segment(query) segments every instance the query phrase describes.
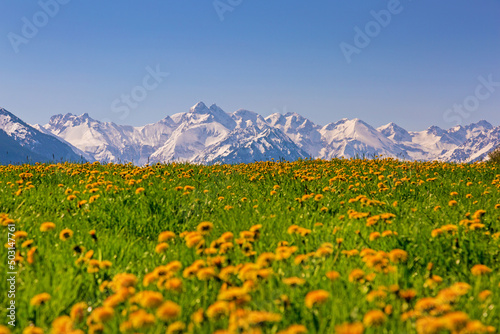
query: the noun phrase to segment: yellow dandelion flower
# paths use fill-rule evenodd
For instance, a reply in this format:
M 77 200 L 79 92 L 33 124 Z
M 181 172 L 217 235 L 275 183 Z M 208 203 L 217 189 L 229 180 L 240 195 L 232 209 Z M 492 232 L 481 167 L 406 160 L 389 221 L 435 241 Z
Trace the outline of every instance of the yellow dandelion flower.
M 364 325 L 360 322 L 356 322 L 352 323 L 344 323 L 340 325 L 335 326 L 335 330 L 336 334 L 363 334 L 364 330 Z
M 163 242 L 161 243 L 159 243 L 155 248 L 155 252 L 159 254 L 164 253 L 166 252 L 169 247 L 169 245 L 167 243 Z
M 326 303 L 330 296 L 330 293 L 324 290 L 316 290 L 308 293 L 305 298 L 305 303 L 306 307 L 311 308 L 315 306 L 320 305 Z
M 488 274 L 492 272 L 492 269 L 484 265 L 480 264 L 476 265 L 474 265 L 471 269 L 471 273 L 475 276 L 480 276 Z
M 380 326 L 385 322 L 387 317 L 386 316 L 383 311 L 377 310 L 371 310 L 366 313 L 363 318 L 363 322 L 366 327 L 373 327 Z
M 181 307 L 177 304 L 171 301 L 166 301 L 165 303 L 158 308 L 156 314 L 157 318 L 163 321 L 168 321 L 172 320 L 176 318 L 180 315 L 181 311 Z
M 170 231 L 163 231 L 165 232 L 161 232 L 158 238 L 158 242 L 160 243 L 165 242 L 171 240 L 175 238 L 175 233 Z
M 54 223 L 50 222 L 45 222 L 41 224 L 40 229 L 41 232 L 45 232 L 50 231 L 55 229 L 56 225 Z
M 42 293 L 33 297 L 30 301 L 30 305 L 35 306 L 39 306 L 44 304 L 51 299 L 51 296 L 47 293 Z
M 60 240 L 65 241 L 69 239 L 73 236 L 74 232 L 70 229 L 68 229 L 66 228 L 61 231 L 59 235 Z
M 294 287 L 302 285 L 306 283 L 306 280 L 298 277 L 292 277 L 288 278 L 284 278 L 283 280 L 283 283 L 291 287 Z

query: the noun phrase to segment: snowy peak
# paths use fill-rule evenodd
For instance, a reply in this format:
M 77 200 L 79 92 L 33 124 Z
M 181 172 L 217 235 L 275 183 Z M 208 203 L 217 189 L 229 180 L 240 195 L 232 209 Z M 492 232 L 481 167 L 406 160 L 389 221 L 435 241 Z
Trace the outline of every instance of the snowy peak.
M 63 142 L 59 139 L 44 133 L 29 125 L 5 109 L 0 108 L 0 133 L 2 138 L 0 146 L 0 163 L 23 163 L 28 162 L 43 161 L 47 162 L 64 160 L 69 161 L 85 161 L 77 150 Z
M 244 128 L 252 126 L 256 126 L 260 128 L 267 126 L 266 120 L 260 115 L 254 112 L 244 109 L 240 109 L 231 114 L 232 119 L 236 122 L 236 128 Z
M 412 137 L 411 136 L 408 131 L 403 128 L 392 122 L 386 125 L 385 125 L 378 128 L 376 129 L 380 132 L 386 137 L 394 141 L 399 142 L 411 142 Z
M 47 154 L 48 147 L 57 152 L 70 152 L 91 161 L 96 160 L 104 162 L 132 162 L 138 165 L 149 163 L 176 161 L 235 163 L 275 159 L 293 160 L 308 157 L 328 159 L 336 157 L 368 157 L 381 156 L 412 160 L 432 160 L 469 162 L 483 160 L 488 153 L 500 144 L 500 129 L 483 120 L 466 126 L 458 126 L 445 130 L 434 125 L 423 131 L 408 131 L 392 122 L 376 129 L 362 120 L 344 118 L 321 127 L 297 113 L 289 112 L 284 114 L 274 113 L 265 118 L 253 111 L 241 109 L 229 114 L 214 103 L 209 107 L 201 101 L 187 110 L 167 117 L 157 122 L 138 127 L 127 126 L 95 120 L 87 113 L 77 116 L 69 113 L 53 116 L 45 126 L 30 126 L 4 109 L 0 109 L 0 158 L 5 161 L 1 153 L 5 147 L 5 152 L 17 152 L 18 159 L 30 152 L 33 159 L 46 159 L 32 152 Z M 11 161 L 15 154 L 9 153 Z M 55 149 L 54 145 L 64 145 Z

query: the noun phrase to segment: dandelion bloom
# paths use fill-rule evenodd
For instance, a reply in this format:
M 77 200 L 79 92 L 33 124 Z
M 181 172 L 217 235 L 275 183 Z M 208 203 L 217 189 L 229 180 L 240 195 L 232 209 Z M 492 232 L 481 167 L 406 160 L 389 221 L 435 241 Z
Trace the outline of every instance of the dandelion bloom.
M 142 307 L 147 308 L 156 308 L 160 306 L 162 304 L 163 300 L 163 296 L 161 293 L 154 291 L 142 291 L 138 293 L 130 300 L 133 302 L 140 304 Z
M 209 222 L 201 222 L 197 227 L 197 231 L 204 234 L 209 233 L 213 228 L 213 223 Z
M 33 306 L 39 306 L 45 303 L 51 299 L 51 296 L 47 293 L 42 293 L 35 296 L 31 299 L 30 304 Z
M 389 256 L 390 260 L 394 263 L 406 262 L 408 255 L 406 251 L 399 249 L 395 249 L 391 251 L 390 250 Z
M 362 280 L 364 277 L 365 273 L 363 270 L 359 269 L 353 269 L 349 275 L 348 279 L 349 279 L 350 282 L 356 282 Z
M 320 305 L 326 303 L 326 302 L 330 296 L 330 293 L 324 290 L 316 290 L 308 293 L 305 298 L 305 303 L 308 308 L 311 308 L 317 305 Z
M 25 334 L 44 334 L 44 332 L 42 328 L 34 326 L 29 326 L 25 328 L 22 333 Z
M 360 322 L 355 322 L 353 323 L 344 323 L 340 325 L 335 326 L 335 332 L 338 334 L 362 334 L 364 331 L 364 327 L 362 323 Z
M 129 320 L 132 325 L 133 329 L 143 329 L 148 328 L 154 325 L 155 321 L 155 318 L 153 314 L 148 313 L 144 310 L 140 309 L 140 310 L 134 312 L 129 315 Z
M 442 332 L 445 328 L 443 321 L 439 318 L 432 317 L 426 316 L 428 317 L 423 317 L 417 320 L 416 323 L 416 329 L 418 334 L 437 334 Z
M 336 271 L 330 271 L 326 273 L 326 276 L 329 280 L 334 281 L 338 279 L 339 277 L 340 279 L 340 273 Z
M 11 334 L 11 333 L 10 329 L 2 325 L 0 325 L 0 334 Z
M 175 238 L 175 233 L 170 231 L 163 231 L 165 232 L 161 232 L 158 238 L 158 242 L 162 243 L 163 242 L 171 240 Z
M 383 324 L 386 320 L 386 316 L 382 311 L 378 310 L 371 310 L 366 313 L 363 318 L 363 322 L 366 327 L 370 327 L 379 326 Z
M 167 334 L 179 334 L 184 333 L 186 326 L 182 321 L 176 321 L 168 326 L 166 333 Z
M 59 237 L 62 241 L 65 241 L 72 237 L 74 233 L 72 230 L 65 228 L 67 229 L 64 229 L 60 232 Z
M 163 321 L 168 321 L 172 320 L 176 318 L 180 315 L 181 311 L 181 307 L 177 304 L 171 301 L 166 301 L 165 303 L 158 308 L 156 314 L 157 318 Z
M 229 315 L 230 309 L 229 303 L 226 301 L 217 301 L 211 305 L 207 308 L 206 314 L 209 319 L 212 319 L 216 320 L 223 316 L 225 316 Z
M 305 284 L 306 282 L 306 280 L 298 277 L 292 277 L 288 278 L 284 278 L 282 282 L 289 286 L 294 287 Z
M 41 224 L 40 229 L 41 232 L 46 232 L 55 229 L 56 225 L 54 223 L 50 222 L 45 222 Z
M 106 322 L 110 320 L 114 317 L 114 312 L 113 308 L 105 306 L 101 307 L 95 308 L 90 317 L 97 322 L 100 323 Z
M 478 294 L 478 298 L 482 301 L 484 301 L 489 298 L 492 294 L 492 291 L 488 290 L 484 290 Z
M 446 314 L 442 318 L 443 323 L 446 328 L 447 329 L 455 333 L 461 331 L 467 324 L 469 320 L 469 316 L 465 313 L 460 311 L 454 311 L 456 312 L 451 312 Z
M 476 265 L 474 265 L 471 269 L 471 273 L 475 276 L 480 276 L 491 273 L 492 271 L 493 270 L 484 265 L 480 264 Z
M 295 324 L 288 327 L 288 328 L 281 332 L 284 334 L 304 334 L 308 333 L 308 332 L 307 328 L 303 325 L 297 324 Z
M 161 243 L 159 243 L 155 248 L 155 252 L 159 254 L 164 253 L 166 252 L 169 246 L 167 243 L 163 242 Z

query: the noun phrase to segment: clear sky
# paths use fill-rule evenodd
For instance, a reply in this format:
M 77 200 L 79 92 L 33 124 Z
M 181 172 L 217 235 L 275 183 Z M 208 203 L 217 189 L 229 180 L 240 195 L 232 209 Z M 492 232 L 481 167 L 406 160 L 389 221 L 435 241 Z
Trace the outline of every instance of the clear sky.
M 467 124 L 483 119 L 500 126 L 500 0 L 391 0 L 387 1 L 345 0 L 284 0 L 280 1 L 260 0 L 140 0 L 53 0 L 29 1 L 5 0 L 0 3 L 0 105 L 29 123 L 47 123 L 51 115 L 62 113 L 80 114 L 86 112 L 96 119 L 112 120 L 120 124 L 141 125 L 157 121 L 165 116 L 186 111 L 197 102 L 216 103 L 229 113 L 243 107 L 266 116 L 274 112 L 297 112 L 321 125 L 344 118 L 360 118 L 376 127 L 392 121 L 410 130 L 421 130 L 433 125 L 449 128 L 457 123 Z

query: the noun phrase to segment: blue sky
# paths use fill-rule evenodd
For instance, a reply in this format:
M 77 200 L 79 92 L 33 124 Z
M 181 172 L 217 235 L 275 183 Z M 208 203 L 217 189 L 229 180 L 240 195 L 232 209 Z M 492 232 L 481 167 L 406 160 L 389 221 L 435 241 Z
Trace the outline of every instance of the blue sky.
M 410 0 L 368 1 L 364 0 L 310 1 L 228 0 L 204 1 L 56 0 L 28 1 L 6 0 L 0 3 L 0 105 L 30 123 L 47 123 L 51 115 L 70 112 L 76 114 L 87 112 L 94 118 L 114 121 L 121 124 L 142 125 L 188 109 L 197 102 L 216 103 L 229 113 L 243 107 L 266 116 L 274 112 L 297 112 L 319 124 L 326 124 L 342 118 L 360 118 L 376 127 L 393 121 L 410 130 L 420 130 L 432 125 L 448 128 L 458 123 L 467 124 L 483 119 L 500 126 L 500 0 L 456 0 L 450 1 Z M 346 57 L 340 45 L 347 45 L 358 50 Z M 157 82 L 148 74 L 158 69 L 163 73 Z M 381 14 L 383 25 L 376 22 L 373 12 Z M 356 28 L 367 36 L 356 41 Z M 32 24 L 38 31 L 29 31 Z M 467 109 L 454 108 L 465 104 Z

